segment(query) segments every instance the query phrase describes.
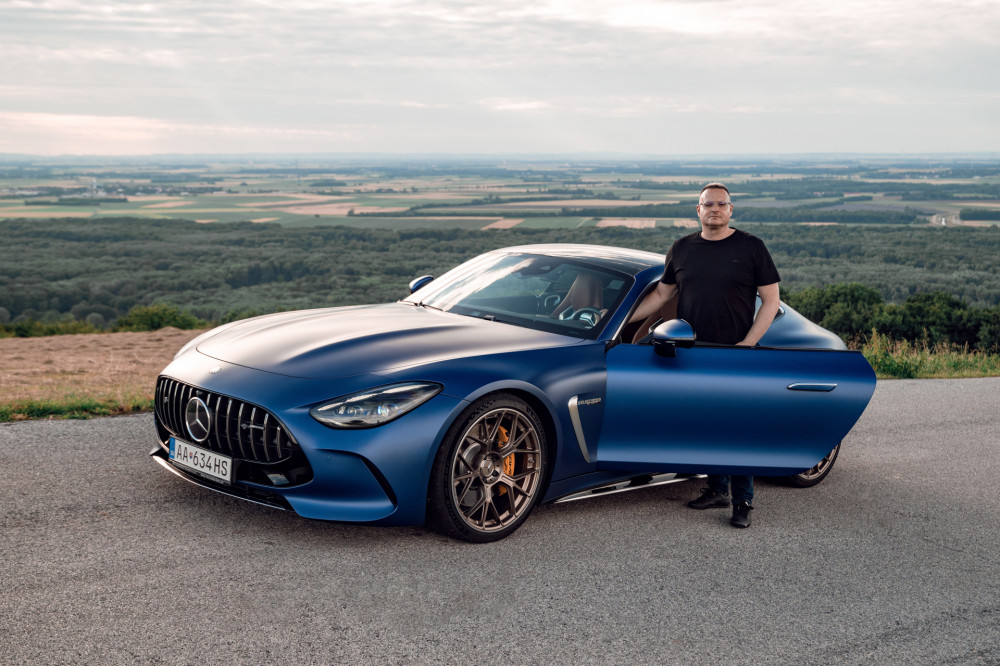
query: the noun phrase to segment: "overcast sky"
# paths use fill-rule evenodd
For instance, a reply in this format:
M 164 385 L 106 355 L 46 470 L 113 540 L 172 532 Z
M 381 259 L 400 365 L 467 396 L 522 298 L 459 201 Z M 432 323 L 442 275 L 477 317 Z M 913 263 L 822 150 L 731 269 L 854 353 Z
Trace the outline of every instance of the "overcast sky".
M 681 154 L 856 152 L 873 153 L 1000 151 L 1000 0 L 299 0 L 91 0 L 0 0 L 0 153 L 69 154 L 390 152 L 395 153 L 634 153 L 665 157 Z

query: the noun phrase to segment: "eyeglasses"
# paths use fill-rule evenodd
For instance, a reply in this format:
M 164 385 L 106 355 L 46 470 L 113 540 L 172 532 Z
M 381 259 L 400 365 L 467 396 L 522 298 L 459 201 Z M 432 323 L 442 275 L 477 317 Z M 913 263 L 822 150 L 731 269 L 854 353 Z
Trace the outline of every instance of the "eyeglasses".
M 711 209 L 717 206 L 721 209 L 723 207 L 731 205 L 731 202 L 706 202 L 698 204 L 700 208 L 701 206 L 707 209 Z

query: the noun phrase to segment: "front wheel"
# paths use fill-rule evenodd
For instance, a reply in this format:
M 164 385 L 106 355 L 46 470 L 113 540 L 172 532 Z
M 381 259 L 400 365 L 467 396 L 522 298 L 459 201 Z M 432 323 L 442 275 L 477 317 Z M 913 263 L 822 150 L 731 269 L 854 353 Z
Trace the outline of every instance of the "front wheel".
M 545 434 L 540 419 L 529 405 L 515 396 L 501 393 L 482 398 L 466 409 L 447 433 L 433 465 L 428 495 L 428 525 L 445 534 L 467 541 L 481 543 L 499 540 L 509 535 L 522 524 L 540 498 L 547 465 Z
M 822 481 L 829 473 L 834 465 L 840 450 L 841 445 L 839 442 L 816 466 L 804 472 L 786 477 L 784 477 L 784 481 L 789 485 L 802 488 L 811 487 L 816 485 Z

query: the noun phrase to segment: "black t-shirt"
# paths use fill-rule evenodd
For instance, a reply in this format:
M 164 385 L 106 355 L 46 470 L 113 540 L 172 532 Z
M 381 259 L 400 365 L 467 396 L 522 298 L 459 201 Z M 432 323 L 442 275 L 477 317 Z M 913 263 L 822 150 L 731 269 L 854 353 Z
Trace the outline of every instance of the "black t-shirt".
M 699 341 L 727 344 L 736 344 L 745 337 L 753 322 L 757 287 L 780 282 L 779 274 L 763 241 L 753 235 L 734 229 L 730 236 L 721 240 L 709 241 L 701 237 L 700 231 L 678 239 L 667 252 L 662 282 L 679 286 L 678 317 L 692 325 Z

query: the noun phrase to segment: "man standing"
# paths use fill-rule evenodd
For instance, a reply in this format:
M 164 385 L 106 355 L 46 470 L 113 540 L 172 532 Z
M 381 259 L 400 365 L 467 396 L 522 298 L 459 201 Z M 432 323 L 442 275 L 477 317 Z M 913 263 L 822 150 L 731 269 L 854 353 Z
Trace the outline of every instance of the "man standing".
M 762 338 L 779 310 L 779 275 L 764 243 L 757 237 L 729 226 L 733 208 L 728 188 L 720 183 L 710 183 L 703 188 L 696 208 L 701 224 L 701 231 L 678 239 L 667 252 L 663 277 L 637 308 L 630 321 L 639 321 L 656 312 L 674 296 L 678 295 L 677 316 L 691 324 L 699 341 L 726 345 L 753 346 Z M 749 527 L 753 493 L 753 476 L 708 475 L 708 485 L 700 497 L 687 503 L 690 508 L 703 509 L 733 506 L 732 526 L 744 528 Z M 761 305 L 754 317 L 755 300 L 759 293 Z

